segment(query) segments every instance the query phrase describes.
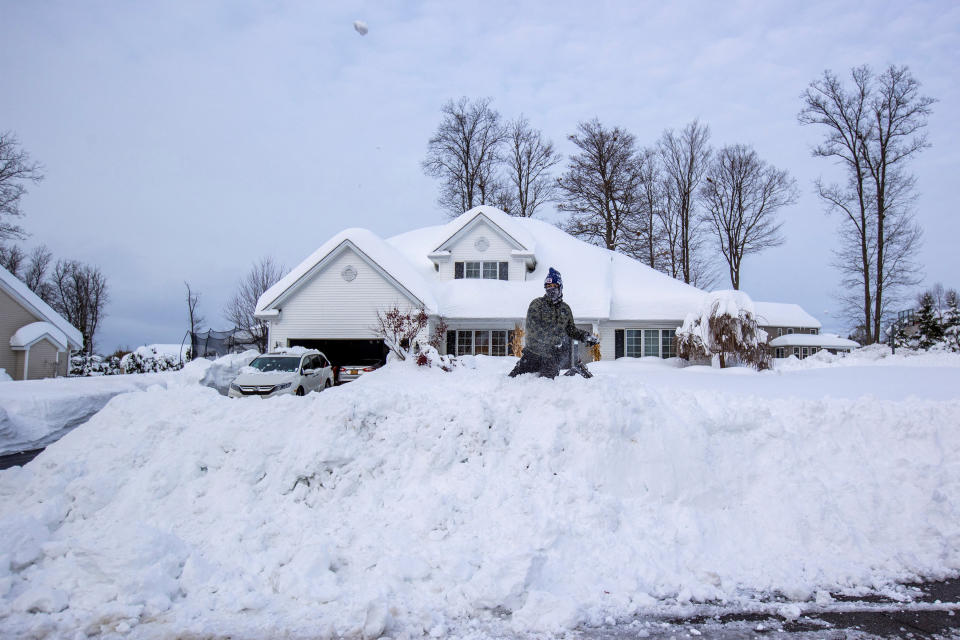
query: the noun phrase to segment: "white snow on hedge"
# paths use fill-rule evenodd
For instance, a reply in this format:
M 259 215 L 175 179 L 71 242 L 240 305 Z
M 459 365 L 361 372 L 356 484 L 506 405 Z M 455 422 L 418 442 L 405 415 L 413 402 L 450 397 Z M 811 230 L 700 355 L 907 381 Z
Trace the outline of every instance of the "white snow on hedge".
M 747 369 L 679 368 L 658 359 L 630 359 L 590 364 L 595 378 L 506 378 L 513 359 L 476 357 L 449 373 L 396 362 L 341 387 L 300 398 L 230 400 L 194 382 L 121 395 L 25 467 L 0 472 L 0 627 L 10 636 L 122 632 L 128 637 L 449 637 L 484 624 L 506 631 L 550 633 L 713 600 L 731 608 L 775 592 L 808 606 L 822 589 L 882 588 L 894 581 L 955 575 L 960 567 L 960 502 L 959 357 L 950 366 L 901 368 L 890 355 L 891 366 L 839 366 L 758 373 Z M 170 376 L 198 377 L 190 368 Z

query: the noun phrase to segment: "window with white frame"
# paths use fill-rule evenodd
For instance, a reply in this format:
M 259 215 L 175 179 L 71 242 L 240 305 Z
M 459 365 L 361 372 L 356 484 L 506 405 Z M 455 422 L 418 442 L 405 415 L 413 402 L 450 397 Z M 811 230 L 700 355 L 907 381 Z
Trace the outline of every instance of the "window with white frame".
M 467 261 L 463 263 L 464 268 L 463 277 L 467 279 L 507 279 L 501 276 L 501 271 L 505 276 L 507 263 L 494 261 Z
M 785 357 L 784 348 L 782 347 L 777 347 L 775 350 L 775 357 L 778 358 L 783 358 Z
M 777 335 L 778 337 L 783 335 L 783 329 L 782 327 L 778 327 L 777 330 Z
M 643 354 L 647 357 L 658 357 L 660 354 L 659 333 L 659 329 L 645 329 L 643 332 Z
M 667 358 L 676 356 L 676 352 L 674 340 L 676 329 L 625 329 L 625 356 L 630 357 L 660 357 Z
M 480 355 L 507 356 L 508 331 L 504 330 L 456 330 L 457 355 Z
M 676 357 L 676 353 L 675 334 L 676 330 L 672 329 L 661 329 L 660 333 L 661 337 L 661 356 L 664 358 Z

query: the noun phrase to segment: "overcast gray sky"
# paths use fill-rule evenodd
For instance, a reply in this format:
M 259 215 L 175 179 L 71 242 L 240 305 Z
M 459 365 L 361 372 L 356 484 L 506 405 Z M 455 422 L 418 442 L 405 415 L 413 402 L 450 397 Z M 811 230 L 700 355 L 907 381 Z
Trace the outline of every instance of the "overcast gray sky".
M 523 113 L 566 154 L 577 122 L 594 117 L 632 131 L 642 145 L 653 143 L 661 132 L 699 118 L 711 126 L 713 144 L 753 144 L 762 158 L 794 174 L 803 193 L 798 203 L 783 212 L 786 245 L 744 261 L 741 286 L 756 300 L 799 302 L 829 329 L 846 330 L 833 297 L 840 279 L 830 263 L 838 219 L 827 216 L 811 189 L 817 175 L 839 175 L 829 161 L 810 158 L 809 150 L 823 132 L 797 124 L 801 91 L 827 67 L 843 74 L 854 65 L 906 64 L 938 103 L 928 125 L 932 146 L 912 166 L 918 178 L 917 218 L 924 229 L 925 282 L 960 287 L 955 186 L 960 144 L 958 73 L 960 58 L 960 2 L 607 2 L 557 1 L 534 3 L 497 2 L 26 2 L 0 0 L 0 129 L 16 132 L 24 148 L 45 167 L 46 178 L 24 198 L 27 247 L 46 242 L 56 255 L 98 264 L 109 279 L 112 300 L 97 345 L 100 351 L 155 342 L 179 342 L 185 330 L 184 279 L 201 292 L 200 309 L 216 329 L 227 327 L 220 311 L 253 261 L 268 254 L 292 268 L 339 229 L 364 226 L 384 237 L 447 220 L 436 204 L 437 184 L 419 166 L 443 104 L 449 98 L 489 96 L 506 118 Z M 351 25 L 360 18 L 370 26 L 363 37 Z

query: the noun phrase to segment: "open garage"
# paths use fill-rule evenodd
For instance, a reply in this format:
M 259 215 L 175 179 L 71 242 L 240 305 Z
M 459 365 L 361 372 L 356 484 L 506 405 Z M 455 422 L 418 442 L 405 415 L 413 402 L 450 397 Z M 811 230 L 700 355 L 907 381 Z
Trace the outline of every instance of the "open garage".
M 325 354 L 333 365 L 358 364 L 373 359 L 384 361 L 388 350 L 382 339 L 292 339 L 288 340 L 290 346 L 300 346 L 318 350 Z

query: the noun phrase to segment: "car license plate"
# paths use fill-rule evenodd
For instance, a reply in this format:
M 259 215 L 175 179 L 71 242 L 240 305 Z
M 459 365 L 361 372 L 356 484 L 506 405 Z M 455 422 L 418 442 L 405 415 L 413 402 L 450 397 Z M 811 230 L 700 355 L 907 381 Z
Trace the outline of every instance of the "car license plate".
M 358 370 L 356 369 L 350 369 L 349 372 L 350 375 L 356 375 L 358 372 Z

